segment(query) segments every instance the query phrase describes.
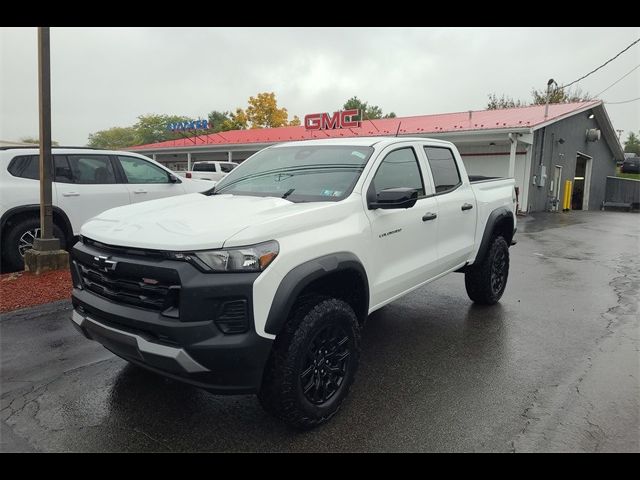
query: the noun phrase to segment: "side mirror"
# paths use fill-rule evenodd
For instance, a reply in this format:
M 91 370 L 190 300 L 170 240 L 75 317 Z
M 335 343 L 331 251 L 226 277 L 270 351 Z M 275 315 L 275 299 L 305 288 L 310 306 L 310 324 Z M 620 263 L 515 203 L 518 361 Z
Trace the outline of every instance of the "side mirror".
M 169 182 L 172 183 L 181 183 L 180 179 L 175 175 L 173 174 L 169 174 Z
M 411 188 L 391 188 L 380 191 L 374 198 L 368 202 L 368 207 L 370 210 L 379 209 L 405 209 L 413 207 L 417 201 L 418 197 L 418 190 Z

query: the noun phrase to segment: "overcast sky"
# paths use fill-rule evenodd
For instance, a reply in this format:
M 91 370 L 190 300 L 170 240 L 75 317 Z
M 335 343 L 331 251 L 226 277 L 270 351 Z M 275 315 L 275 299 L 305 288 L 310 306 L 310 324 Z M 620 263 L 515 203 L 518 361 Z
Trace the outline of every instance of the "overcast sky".
M 640 37 L 640 28 L 274 28 L 51 28 L 52 109 L 53 138 L 62 144 L 85 145 L 88 134 L 105 128 L 132 125 L 139 114 L 163 113 L 205 118 L 211 110 L 229 110 L 246 106 L 248 97 L 264 91 L 275 91 L 279 105 L 300 116 L 319 111 L 334 111 L 353 95 L 402 116 L 485 109 L 488 93 L 495 91 L 528 101 L 532 87 L 543 88 L 551 77 L 561 84 L 570 82 L 590 71 Z M 1 28 L 0 33 L 0 140 L 12 140 L 38 135 L 37 70 L 37 28 Z M 583 90 L 595 95 L 640 64 L 640 43 L 579 84 Z M 640 130 L 640 100 L 630 103 L 606 106 L 615 129 Z M 618 102 L 640 97 L 640 67 L 601 96 L 605 101 Z

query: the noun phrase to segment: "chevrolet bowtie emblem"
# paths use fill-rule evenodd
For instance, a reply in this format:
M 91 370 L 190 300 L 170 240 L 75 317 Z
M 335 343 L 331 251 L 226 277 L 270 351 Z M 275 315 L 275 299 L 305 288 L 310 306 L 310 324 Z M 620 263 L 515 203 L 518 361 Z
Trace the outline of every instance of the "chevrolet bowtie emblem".
M 114 271 L 118 262 L 111 260 L 108 259 L 111 257 L 105 256 L 93 256 L 94 260 L 99 268 L 104 271 Z

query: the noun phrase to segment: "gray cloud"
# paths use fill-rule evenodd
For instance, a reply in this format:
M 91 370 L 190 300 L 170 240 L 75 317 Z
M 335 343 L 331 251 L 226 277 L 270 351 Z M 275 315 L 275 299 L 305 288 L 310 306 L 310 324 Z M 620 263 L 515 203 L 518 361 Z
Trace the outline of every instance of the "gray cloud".
M 228 110 L 245 105 L 248 97 L 262 91 L 275 91 L 280 105 L 287 107 L 291 115 L 338 109 L 353 94 L 403 116 L 485 108 L 488 92 L 505 93 L 528 101 L 532 87 L 542 88 L 552 76 L 559 84 L 570 82 L 599 65 L 640 36 L 640 28 L 302 28 L 56 28 L 51 29 L 52 55 L 53 138 L 65 144 L 85 144 L 89 133 L 105 128 L 132 124 L 138 115 L 146 113 L 175 113 L 193 117 L 204 116 L 213 109 Z M 38 132 L 36 28 L 1 28 L 0 33 L 0 139 L 15 139 Z M 595 95 L 640 63 L 640 44 L 578 85 Z M 627 104 L 606 106 L 615 128 L 637 131 L 640 127 L 640 101 Z M 640 96 L 640 68 L 604 94 L 605 101 L 622 101 Z

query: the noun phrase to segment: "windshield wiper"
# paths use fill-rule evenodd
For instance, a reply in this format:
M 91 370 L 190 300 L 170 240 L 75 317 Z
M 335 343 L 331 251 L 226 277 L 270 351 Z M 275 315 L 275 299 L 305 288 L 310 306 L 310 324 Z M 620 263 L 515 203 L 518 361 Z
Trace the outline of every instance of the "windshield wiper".
M 284 199 L 285 199 L 295 191 L 295 188 L 292 188 L 283 194 L 281 198 Z

